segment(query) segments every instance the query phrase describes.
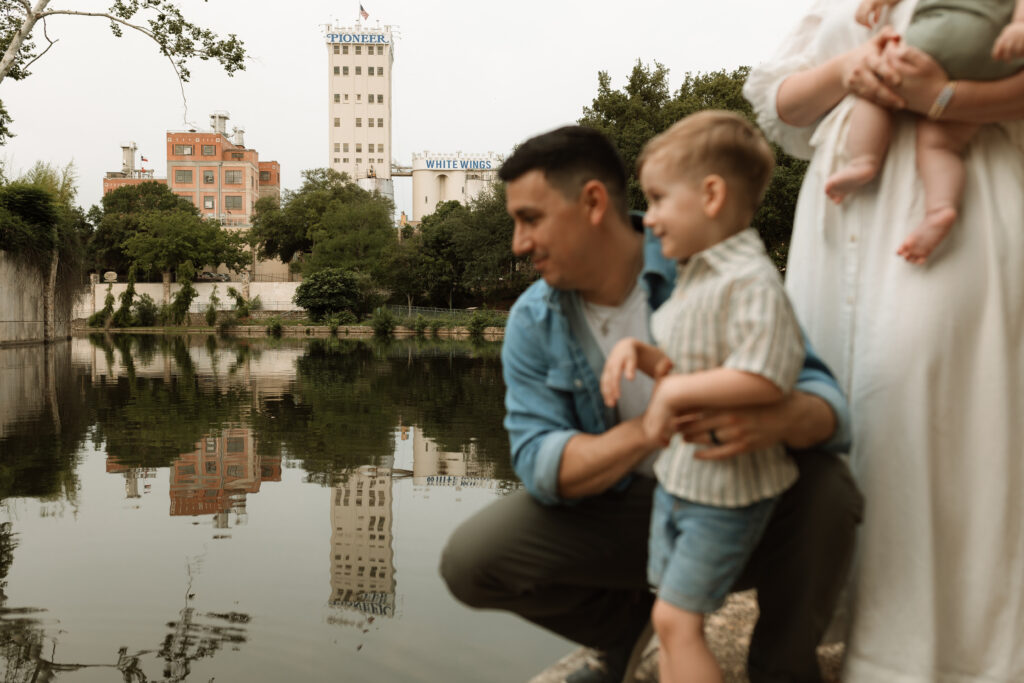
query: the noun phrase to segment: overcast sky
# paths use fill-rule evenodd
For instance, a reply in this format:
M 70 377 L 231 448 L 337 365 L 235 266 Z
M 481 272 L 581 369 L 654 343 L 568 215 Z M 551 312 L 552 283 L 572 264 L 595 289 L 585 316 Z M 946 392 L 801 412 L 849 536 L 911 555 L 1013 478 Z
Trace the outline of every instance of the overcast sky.
M 397 34 L 393 72 L 393 160 L 409 165 L 413 152 L 495 152 L 506 156 L 514 144 L 534 134 L 575 121 L 595 96 L 598 70 L 608 71 L 614 87 L 621 87 L 636 60 L 668 66 L 673 91 L 687 71 L 708 71 L 756 63 L 770 54 L 811 1 L 719 0 L 694 2 L 661 0 L 522 0 L 510 3 L 476 0 L 362 0 L 370 18 L 363 25 L 389 24 Z M 56 17 L 49 20 L 48 35 L 60 41 L 30 69 L 33 75 L 22 82 L 3 81 L 0 96 L 14 120 L 15 137 L 0 152 L 10 172 L 24 170 L 38 160 L 62 164 L 74 159 L 79 175 L 79 203 L 86 208 L 100 200 L 104 172 L 121 169 L 120 144 L 133 140 L 160 177 L 166 175 L 164 131 L 209 127 L 209 113 L 224 109 L 232 115 L 228 125 L 244 127 L 247 146 L 258 150 L 261 159 L 281 163 L 283 189 L 297 189 L 301 170 L 328 165 L 326 24 L 354 26 L 360 4 L 356 1 L 182 0 L 179 4 L 189 18 L 220 33 L 234 33 L 245 42 L 249 58 L 245 71 L 230 77 L 212 63 L 195 62 L 186 90 L 187 118 L 175 72 L 147 38 L 133 31 L 115 39 L 104 19 Z M 53 0 L 51 8 L 103 11 L 110 0 Z M 396 207 L 409 213 L 411 182 L 396 180 Z M 36 44 L 45 44 L 37 24 Z

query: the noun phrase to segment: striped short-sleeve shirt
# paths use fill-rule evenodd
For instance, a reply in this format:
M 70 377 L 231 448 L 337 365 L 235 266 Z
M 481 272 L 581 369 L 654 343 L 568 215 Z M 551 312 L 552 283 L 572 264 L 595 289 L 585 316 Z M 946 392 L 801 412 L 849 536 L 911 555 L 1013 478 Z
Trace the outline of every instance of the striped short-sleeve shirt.
M 679 264 L 676 286 L 670 298 L 656 311 L 652 319 L 652 334 L 659 347 L 674 361 L 674 372 L 687 373 L 725 367 L 761 375 L 788 394 L 797 380 L 805 355 L 801 332 L 779 276 L 756 231 L 750 227 Z M 723 460 L 699 460 L 693 457 L 699 446 L 683 442 L 678 434 L 654 464 L 659 482 L 673 495 L 693 502 L 723 507 L 741 507 L 781 493 L 797 479 L 797 468 L 781 445 Z

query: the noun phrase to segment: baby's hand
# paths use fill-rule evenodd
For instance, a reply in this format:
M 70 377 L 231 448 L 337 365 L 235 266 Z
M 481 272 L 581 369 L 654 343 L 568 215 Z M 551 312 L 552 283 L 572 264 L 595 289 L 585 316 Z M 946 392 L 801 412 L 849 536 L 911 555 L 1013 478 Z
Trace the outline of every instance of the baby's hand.
M 895 4 L 895 0 L 862 0 L 857 9 L 855 14 L 855 18 L 857 22 L 868 28 L 874 28 L 878 23 L 881 17 L 882 10 L 886 7 Z
M 670 410 L 666 401 L 659 398 L 659 393 L 656 389 L 642 419 L 642 427 L 647 438 L 664 446 L 668 446 L 674 433 L 677 429 L 676 422 Z
M 620 341 L 613 347 L 606 360 L 600 381 L 601 393 L 607 406 L 612 407 L 616 405 L 621 396 L 621 381 L 623 377 L 631 381 L 635 378 L 638 361 L 638 350 L 634 339 L 628 338 Z
M 992 52 L 993 59 L 1003 61 L 1010 61 L 1024 56 L 1024 22 L 1012 22 L 1005 27 L 996 40 Z

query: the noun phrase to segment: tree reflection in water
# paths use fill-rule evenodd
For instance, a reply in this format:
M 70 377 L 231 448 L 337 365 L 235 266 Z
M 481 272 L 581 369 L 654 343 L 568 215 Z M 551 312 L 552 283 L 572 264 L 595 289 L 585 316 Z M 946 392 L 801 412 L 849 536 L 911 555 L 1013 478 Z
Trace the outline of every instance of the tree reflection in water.
M 237 428 L 250 429 L 256 453 L 264 463 L 281 462 L 304 470 L 306 480 L 344 492 L 368 466 L 387 480 L 412 473 L 393 471 L 391 459 L 401 427 L 413 427 L 435 452 L 456 454 L 495 481 L 495 491 L 506 492 L 515 488 L 506 435 L 500 424 L 504 396 L 497 345 L 441 340 L 312 340 L 297 352 L 293 372 L 266 388 L 255 370 L 269 342 L 196 337 L 95 334 L 89 340 L 100 356 L 96 367 L 72 366 L 68 345 L 53 345 L 40 350 L 48 398 L 35 414 L 0 427 L 0 498 L 31 498 L 76 506 L 81 451 L 88 443 L 127 470 L 148 471 L 171 467 L 200 443 Z M 100 663 L 60 663 L 53 621 L 41 618 L 41 608 L 10 609 L 6 604 L 6 577 L 16 554 L 17 530 L 8 522 L 0 524 L 0 659 L 4 659 L 5 681 L 48 681 L 60 673 L 93 667 L 117 669 L 124 681 L 185 681 L 196 660 L 211 658 L 225 648 L 238 649 L 247 639 L 247 613 L 200 613 L 193 603 L 190 572 L 183 604 L 162 642 L 148 649 L 121 648 L 117 653 L 96 653 Z M 388 615 L 394 592 L 394 567 L 380 577 L 383 588 L 350 592 L 343 582 L 333 584 L 329 602 L 340 610 L 328 620 L 364 629 L 376 618 Z M 143 669 L 152 660 L 162 661 L 162 678 L 148 678 Z

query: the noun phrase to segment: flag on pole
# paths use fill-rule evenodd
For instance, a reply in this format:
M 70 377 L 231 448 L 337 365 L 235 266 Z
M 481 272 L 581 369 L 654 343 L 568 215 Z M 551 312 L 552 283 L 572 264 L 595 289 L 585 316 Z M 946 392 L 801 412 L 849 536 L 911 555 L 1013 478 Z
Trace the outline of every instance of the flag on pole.
M 360 3 L 359 8 L 359 13 L 362 19 L 367 20 L 369 16 L 364 8 Z
M 146 157 L 142 156 L 140 158 L 142 162 L 148 162 L 148 159 Z

